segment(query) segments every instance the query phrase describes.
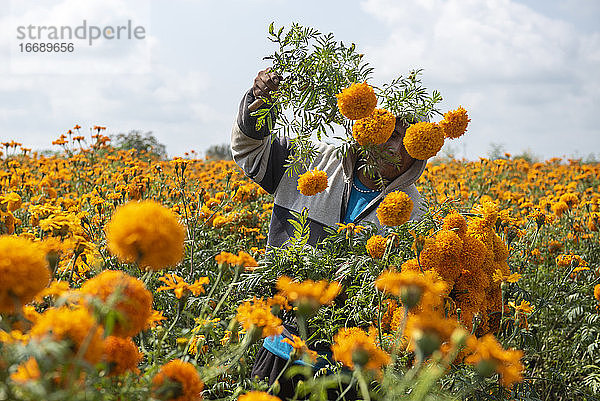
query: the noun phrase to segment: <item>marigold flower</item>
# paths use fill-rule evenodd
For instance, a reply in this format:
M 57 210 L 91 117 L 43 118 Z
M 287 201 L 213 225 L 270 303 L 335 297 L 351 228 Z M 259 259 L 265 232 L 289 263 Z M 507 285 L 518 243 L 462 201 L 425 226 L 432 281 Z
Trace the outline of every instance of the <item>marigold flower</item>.
M 420 313 L 412 315 L 408 315 L 408 319 L 406 325 L 406 337 L 412 338 L 411 349 L 421 351 L 425 357 L 429 356 L 443 344 L 449 342 L 453 333 L 458 327 L 458 323 L 456 319 L 446 318 L 435 313 Z
M 600 303 L 600 284 L 597 284 L 594 288 L 594 296 L 599 303 Z
M 123 337 L 130 337 L 135 335 L 145 328 L 149 317 L 152 313 L 152 295 L 145 287 L 141 281 L 120 271 L 106 270 L 95 277 L 87 281 L 80 289 L 81 293 L 96 297 L 103 302 L 111 301 L 115 303 L 110 306 L 119 313 L 113 329 L 112 335 Z
M 385 252 L 387 242 L 387 238 L 380 235 L 374 235 L 367 240 L 366 247 L 367 251 L 372 258 L 377 259 L 382 258 Z
M 251 391 L 247 393 L 239 396 L 238 401 L 281 401 L 281 399 L 275 396 L 269 394 L 265 392 L 257 391 Z
M 413 209 L 413 202 L 409 196 L 403 191 L 395 191 L 388 194 L 381 202 L 376 211 L 379 222 L 383 225 L 392 226 L 397 226 L 403 224 L 409 220 Z
M 377 103 L 377 98 L 372 87 L 365 83 L 354 83 L 349 86 L 336 95 L 338 107 L 340 111 L 343 115 L 351 120 L 357 120 L 369 116 L 375 108 Z
M 317 352 L 310 350 L 306 344 L 301 338 L 297 336 L 292 334 L 292 340 L 287 338 L 283 338 L 282 342 L 286 343 L 290 345 L 294 348 L 295 355 L 293 356 L 297 359 L 301 358 L 304 354 L 308 355 L 313 362 L 316 361 L 318 355 Z
M 113 376 L 120 375 L 128 371 L 139 372 L 137 367 L 143 356 L 139 351 L 137 346 L 130 337 L 124 338 L 113 336 L 108 336 L 105 341 L 103 360 L 107 363 L 108 367 L 109 375 Z
M 353 125 L 352 132 L 354 138 L 360 146 L 370 145 L 377 145 L 385 143 L 391 136 L 395 128 L 396 119 L 394 115 L 385 109 L 375 109 L 369 116 L 356 121 Z
M 517 305 L 512 301 L 508 301 L 508 305 L 514 309 L 515 309 L 515 320 L 519 321 L 521 327 L 526 328 L 528 327 L 527 315 L 531 314 L 535 308 L 527 301 L 521 300 L 521 304 Z
M 504 350 L 492 334 L 487 334 L 479 339 L 476 344 L 474 353 L 465 358 L 465 362 L 476 366 L 477 370 L 484 376 L 488 376 L 495 371 L 500 374 L 500 381 L 506 387 L 511 387 L 513 383 L 523 381 L 522 374 L 524 368 L 520 360 L 523 356 L 523 352 L 519 350 Z
M 146 329 L 155 327 L 162 324 L 162 321 L 167 319 L 168 318 L 164 317 L 163 312 L 161 311 L 152 310 L 152 312 L 148 319 L 144 328 Z
M 444 114 L 444 118 L 439 124 L 443 131 L 446 138 L 456 139 L 461 136 L 466 132 L 467 126 L 470 121 L 467 114 L 466 110 L 460 105 L 456 110 L 448 112 Z
M 191 284 L 186 283 L 182 277 L 175 274 L 167 274 L 164 276 L 157 279 L 167 284 L 156 289 L 156 292 L 163 291 L 174 290 L 175 295 L 179 300 L 184 294 L 189 293 L 195 295 L 199 295 L 205 292 L 203 285 L 210 283 L 208 277 L 202 277 Z
M 6 235 L 0 237 L 0 290 L 0 313 L 12 313 L 20 309 L 22 305 L 31 302 L 37 293 L 44 289 L 50 283 L 50 273 L 44 253 L 38 244 L 24 238 Z
M 330 282 L 323 280 L 316 282 L 312 280 L 306 280 L 300 283 L 292 281 L 292 279 L 282 275 L 278 280 L 276 285 L 279 290 L 281 295 L 285 297 L 291 302 L 302 302 L 306 300 L 313 301 L 321 305 L 330 304 L 339 293 L 341 289 L 340 284 L 334 281 Z
M 466 234 L 467 228 L 467 224 L 465 218 L 459 212 L 453 211 L 443 218 L 443 222 L 442 229 L 454 231 L 458 236 L 462 237 Z
M 381 291 L 400 297 L 404 305 L 410 309 L 414 307 L 423 299 L 427 305 L 433 305 L 441 303 L 442 296 L 445 294 L 448 288 L 446 283 L 440 280 L 436 273 L 432 271 L 427 271 L 423 273 L 411 270 L 405 270 L 398 272 L 388 270 L 381 273 L 375 282 L 375 287 Z
M 152 386 L 153 394 L 158 398 L 162 400 L 175 401 L 198 401 L 202 399 L 201 393 L 204 386 L 195 367 L 191 363 L 183 361 L 179 359 L 175 359 L 162 366 L 152 381 Z
M 341 362 L 353 370 L 356 364 L 367 370 L 378 370 L 389 363 L 390 359 L 389 355 L 381 349 L 377 347 L 375 337 L 356 327 L 350 328 L 341 328 L 334 337 L 334 345 L 331 347 L 334 359 Z
M 496 282 L 502 282 L 515 283 L 521 279 L 521 274 L 517 273 L 507 274 L 503 274 L 503 273 L 500 269 L 496 269 L 494 273 L 493 274 L 493 281 Z
M 568 204 L 562 201 L 560 201 L 555 203 L 551 206 L 551 210 L 557 215 L 555 216 L 561 217 L 563 213 L 567 211 L 569 209 Z
M 40 378 L 41 374 L 36 359 L 31 356 L 28 360 L 18 366 L 17 371 L 10 375 L 11 380 L 22 384 L 32 380 L 36 380 Z
M 312 196 L 323 191 L 328 187 L 327 174 L 323 171 L 314 169 L 316 170 L 311 170 L 299 176 L 297 188 L 303 195 L 308 196 Z
M 282 321 L 271 313 L 271 307 L 270 303 L 262 299 L 255 298 L 251 301 L 247 301 L 238 306 L 236 318 L 248 332 L 253 326 L 260 330 L 260 336 L 265 337 L 279 334 L 283 331 Z
M 419 160 L 426 160 L 436 155 L 440 150 L 444 143 L 444 133 L 441 127 L 435 123 L 423 122 L 418 122 L 418 123 L 411 125 L 406 131 L 403 141 L 405 147 L 410 156 Z
M 177 264 L 182 259 L 184 251 L 185 228 L 178 221 L 176 217 L 171 211 L 155 201 L 147 200 L 140 202 L 131 202 L 118 208 L 113 215 L 106 227 L 107 243 L 109 250 L 122 261 L 130 263 L 137 262 L 140 266 L 154 270 L 159 270 Z
M 96 321 L 86 308 L 71 309 L 67 307 L 47 309 L 40 317 L 31 329 L 30 334 L 32 339 L 40 340 L 45 337 L 50 337 L 56 341 L 67 340 L 71 341 L 73 346 L 73 353 L 76 354 L 83 351 L 83 358 L 90 363 L 95 364 L 100 360 L 104 350 L 103 329 Z
M 215 256 L 215 260 L 220 264 L 228 264 L 232 266 L 241 266 L 248 270 L 252 270 L 259 265 L 254 258 L 248 253 L 243 251 L 239 251 L 237 255 L 228 252 L 222 251 L 219 255 Z

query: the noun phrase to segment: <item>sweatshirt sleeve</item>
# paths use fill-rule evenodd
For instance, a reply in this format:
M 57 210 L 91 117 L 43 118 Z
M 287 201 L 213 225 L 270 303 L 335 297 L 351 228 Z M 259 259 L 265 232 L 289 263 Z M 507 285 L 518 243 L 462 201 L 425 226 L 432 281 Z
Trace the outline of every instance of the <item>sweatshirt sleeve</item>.
M 255 99 L 250 89 L 242 99 L 236 120 L 233 126 L 231 137 L 231 148 L 234 161 L 243 170 L 245 174 L 269 193 L 274 193 L 285 171 L 284 164 L 290 152 L 291 144 L 287 138 L 274 138 L 270 133 L 266 124 L 258 132 L 255 128 L 256 124 L 256 117 L 251 116 L 248 107 Z

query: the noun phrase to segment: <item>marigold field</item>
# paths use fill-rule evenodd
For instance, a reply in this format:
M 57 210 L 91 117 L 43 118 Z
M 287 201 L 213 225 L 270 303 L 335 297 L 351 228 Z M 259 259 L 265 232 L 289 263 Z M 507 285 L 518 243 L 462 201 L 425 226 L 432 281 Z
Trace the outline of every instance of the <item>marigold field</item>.
M 43 156 L 12 142 L 3 143 L 0 179 L 0 400 L 278 400 L 279 385 L 252 378 L 250 372 L 263 338 L 281 332 L 282 317 L 296 315 L 301 336 L 293 338 L 289 371 L 301 379 L 295 385 L 295 399 L 354 398 L 380 400 L 600 400 L 600 164 L 558 158 L 534 163 L 509 157 L 495 160 L 462 161 L 442 159 L 431 160 L 417 187 L 429 204 L 424 220 L 387 227 L 379 233 L 373 224 L 332 226 L 327 239 L 315 249 L 307 245 L 308 231 L 305 213 L 298 213 L 289 247 L 264 251 L 273 197 L 249 180 L 233 162 L 180 158 L 162 161 L 148 154 L 113 149 L 101 126 L 94 128 L 92 140 L 79 136 L 54 141 L 60 151 L 55 156 Z M 310 365 L 322 360 L 322 349 L 332 349 L 326 361 L 313 370 Z M 390 211 L 402 201 L 389 199 Z

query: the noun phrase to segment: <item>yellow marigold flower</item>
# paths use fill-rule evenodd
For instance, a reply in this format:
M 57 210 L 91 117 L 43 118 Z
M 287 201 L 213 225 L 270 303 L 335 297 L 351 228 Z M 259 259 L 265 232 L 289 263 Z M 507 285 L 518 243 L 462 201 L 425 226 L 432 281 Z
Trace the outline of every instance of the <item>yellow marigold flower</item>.
M 359 233 L 363 230 L 365 229 L 365 227 L 361 225 L 356 225 L 353 223 L 344 224 L 342 223 L 337 223 L 335 224 L 339 227 L 338 228 L 337 232 L 339 233 L 342 231 L 346 231 L 346 239 Z
M 12 373 L 10 376 L 11 380 L 22 384 L 32 380 L 36 380 L 40 378 L 41 374 L 36 359 L 31 356 L 27 361 L 19 365 L 16 372 Z
M 409 196 L 403 191 L 395 191 L 388 194 L 381 202 L 376 211 L 377 216 L 380 224 L 388 226 L 398 226 L 408 221 L 411 215 L 413 207 L 413 202 Z
M 443 224 L 442 229 L 454 231 L 458 236 L 462 237 L 466 234 L 467 228 L 467 224 L 465 219 L 459 212 L 453 211 L 443 218 Z
M 519 322 L 521 327 L 526 328 L 528 327 L 527 316 L 533 312 L 534 308 L 528 301 L 521 300 L 521 304 L 517 305 L 512 301 L 508 301 L 508 305 L 514 309 L 515 309 L 515 319 Z
M 293 356 L 297 359 L 301 358 L 304 354 L 308 355 L 313 362 L 316 361 L 318 354 L 314 351 L 309 349 L 305 342 L 298 336 L 292 334 L 292 340 L 287 338 L 283 338 L 282 342 L 289 344 L 294 348 L 295 355 Z
M 284 296 L 291 302 L 300 303 L 304 301 L 314 302 L 320 305 L 330 304 L 340 292 L 341 288 L 340 284 L 334 281 L 330 282 L 323 280 L 316 282 L 312 280 L 306 280 L 300 283 L 292 281 L 292 279 L 282 275 L 278 280 L 276 286 L 280 291 L 280 295 Z
M 456 139 L 461 136 L 466 132 L 467 126 L 470 121 L 467 114 L 466 110 L 460 105 L 456 110 L 448 112 L 444 114 L 444 118 L 439 124 L 443 131 L 446 138 Z
M 178 221 L 176 217 L 171 211 L 155 201 L 148 200 L 140 202 L 131 202 L 117 209 L 106 227 L 107 243 L 109 250 L 122 261 L 130 263 L 137 262 L 140 266 L 154 270 L 158 270 L 177 264 L 183 257 L 184 250 L 185 228 Z
M 161 311 L 152 310 L 152 312 L 148 319 L 144 328 L 146 329 L 155 327 L 162 324 L 162 321 L 167 319 L 167 318 L 163 316 L 163 312 Z
M 47 309 L 40 317 L 31 329 L 30 334 L 32 339 L 40 340 L 46 337 L 50 337 L 56 341 L 67 340 L 71 341 L 73 353 L 76 354 L 82 351 L 84 359 L 93 364 L 97 363 L 102 356 L 104 348 L 103 333 L 103 329 L 96 321 L 86 308 L 71 309 L 66 307 Z
M 419 160 L 426 160 L 436 155 L 440 150 L 444 143 L 444 133 L 441 127 L 435 123 L 419 122 L 418 123 L 411 125 L 406 131 L 403 141 L 405 147 L 410 156 Z
M 568 204 L 562 201 L 560 201 L 555 203 L 551 206 L 551 210 L 557 215 L 555 216 L 561 217 L 563 213 L 567 211 L 569 209 Z
M 257 391 L 251 391 L 247 393 L 239 396 L 238 401 L 281 401 L 281 399 L 275 396 L 269 394 L 265 392 Z
M 105 340 L 105 345 L 103 359 L 107 364 L 110 377 L 111 376 L 117 376 L 129 371 L 139 373 L 139 369 L 137 367 L 143 356 L 139 351 L 137 346 L 130 337 L 124 338 L 113 336 L 108 336 Z
M 6 205 L 7 210 L 12 212 L 17 210 L 21 207 L 22 203 L 22 201 L 21 196 L 14 192 L 12 192 L 1 196 L 0 197 L 0 204 L 5 205 Z
M 5 235 L 0 237 L 0 313 L 12 313 L 33 300 L 36 294 L 45 288 L 50 283 L 50 273 L 44 253 L 36 243 L 23 238 Z
M 153 394 L 157 399 L 172 401 L 198 401 L 202 399 L 201 393 L 204 386 L 195 367 L 191 363 L 185 362 L 179 359 L 175 359 L 164 365 L 161 368 L 152 381 L 152 386 Z
M 167 284 L 156 289 L 156 292 L 163 291 L 174 290 L 175 296 L 179 299 L 185 294 L 199 295 L 205 292 L 203 285 L 210 283 L 208 277 L 202 277 L 191 284 L 186 283 L 182 277 L 175 274 L 167 274 L 164 276 L 157 279 Z
M 444 343 L 450 342 L 451 337 L 453 332 L 457 329 L 459 325 L 456 319 L 446 318 L 438 314 L 429 312 L 430 313 L 421 313 L 408 315 L 408 319 L 406 325 L 406 336 L 412 339 L 411 345 L 411 349 L 422 352 L 425 357 L 430 355 Z
M 113 329 L 112 335 L 123 337 L 130 337 L 135 335 L 145 328 L 149 317 L 152 313 L 152 295 L 145 287 L 141 281 L 120 271 L 107 270 L 84 283 L 80 290 L 81 293 L 96 297 L 103 302 L 111 301 L 115 303 L 109 306 L 120 314 L 119 315 Z
M 385 143 L 391 136 L 395 128 L 395 123 L 396 119 L 394 115 L 385 109 L 375 109 L 369 116 L 356 121 L 353 125 L 352 132 L 354 138 L 360 146 L 371 145 L 377 145 Z
M 389 355 L 377 347 L 375 337 L 358 328 L 355 327 L 351 328 L 341 328 L 334 337 L 334 345 L 331 347 L 334 359 L 341 362 L 353 370 L 356 364 L 360 366 L 364 369 L 371 370 L 378 370 L 389 363 L 390 359 Z
M 362 83 L 354 83 L 349 86 L 336 95 L 338 107 L 341 113 L 350 120 L 357 120 L 369 116 L 375 108 L 377 103 L 377 99 L 372 87 L 364 82 Z
M 279 334 L 283 331 L 282 321 L 271 313 L 271 307 L 270 303 L 262 299 L 255 298 L 251 301 L 247 301 L 237 307 L 237 319 L 248 332 L 253 326 L 260 330 L 260 334 L 262 337 L 266 337 Z
M 376 235 L 371 237 L 367 240 L 366 247 L 367 251 L 371 257 L 375 259 L 379 259 L 383 257 L 386 247 L 387 242 L 387 238 L 380 235 Z
M 323 171 L 318 170 L 314 169 L 316 170 L 311 170 L 299 176 L 297 188 L 303 195 L 308 196 L 312 196 L 323 191 L 328 187 L 327 174 Z
M 511 387 L 513 383 L 523 381 L 522 374 L 524 368 L 520 360 L 523 356 L 523 352 L 519 350 L 504 350 L 492 334 L 487 334 L 481 338 L 477 342 L 474 353 L 465 358 L 466 363 L 475 365 L 478 372 L 484 376 L 488 376 L 496 372 L 500 374 L 500 381 L 506 387 Z
M 237 255 L 228 252 L 222 251 L 219 255 L 215 256 L 215 260 L 220 264 L 228 264 L 232 266 L 241 266 L 248 270 L 252 270 L 259 265 L 254 258 L 248 253 L 243 251 L 239 251 Z
M 440 304 L 443 296 L 446 292 L 448 288 L 446 283 L 440 280 L 436 273 L 432 271 L 427 271 L 423 273 L 411 270 L 404 270 L 399 273 L 394 271 L 389 270 L 381 273 L 375 282 L 376 288 L 384 292 L 399 296 L 405 306 L 410 309 L 415 307 L 423 298 L 424 304 L 431 305 Z
M 438 264 L 434 267 L 444 280 L 453 281 L 459 276 L 462 270 L 462 251 L 464 242 L 454 231 L 446 230 L 441 230 L 436 234 L 434 244 L 435 250 L 438 254 Z
M 560 202 L 564 202 L 570 209 L 574 207 L 579 201 L 577 194 L 571 193 L 566 193 L 562 195 L 561 195 L 559 199 Z
M 502 273 L 501 269 L 496 269 L 492 277 L 494 282 L 504 282 L 515 283 L 520 280 L 522 276 L 518 273 L 514 273 L 506 275 Z

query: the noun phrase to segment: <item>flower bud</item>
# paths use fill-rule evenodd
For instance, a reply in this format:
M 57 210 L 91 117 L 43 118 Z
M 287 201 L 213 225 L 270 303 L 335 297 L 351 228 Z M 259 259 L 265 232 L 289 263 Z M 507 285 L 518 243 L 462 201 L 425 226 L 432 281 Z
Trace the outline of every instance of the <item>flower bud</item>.
M 435 333 L 430 332 L 416 331 L 413 335 L 413 339 L 418 348 L 422 353 L 424 357 L 428 357 L 436 350 L 440 347 L 441 343 L 439 336 Z

